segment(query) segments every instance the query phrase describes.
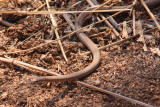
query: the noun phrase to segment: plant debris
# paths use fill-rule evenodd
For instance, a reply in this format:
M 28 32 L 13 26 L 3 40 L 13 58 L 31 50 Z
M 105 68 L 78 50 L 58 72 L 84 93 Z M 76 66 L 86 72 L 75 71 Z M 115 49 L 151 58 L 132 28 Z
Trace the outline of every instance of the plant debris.
M 47 0 L 35 1 L 27 0 L 0 0 L 0 7 L 1 11 L 24 11 L 33 12 L 53 10 L 58 11 L 72 11 L 76 13 L 68 13 L 67 16 L 72 21 L 66 21 L 64 14 L 54 14 L 54 20 L 51 14 L 41 14 L 31 15 L 18 13 L 20 14 L 1 14 L 0 27 L 0 56 L 8 60 L 0 62 L 0 106 L 6 107 L 11 106 L 15 107 L 20 106 L 63 106 L 90 106 L 99 107 L 106 106 L 110 107 L 125 106 L 127 107 L 142 106 L 118 97 L 103 93 L 100 91 L 85 87 L 83 84 L 79 84 L 80 82 L 89 84 L 111 92 L 116 93 L 141 102 L 155 106 L 160 106 L 160 47 L 159 16 L 160 8 L 156 7 L 152 8 L 151 13 L 145 11 L 146 7 L 143 11 L 138 11 L 134 7 L 136 15 L 135 22 L 133 21 L 132 17 L 128 15 L 128 12 L 122 13 L 106 20 L 104 19 L 114 14 L 115 13 L 91 13 L 88 17 L 83 26 L 91 25 L 80 31 L 85 33 L 99 48 L 101 52 L 101 61 L 99 67 L 92 73 L 82 78 L 76 83 L 76 81 L 72 82 L 49 82 L 31 83 L 32 79 L 39 76 L 49 76 L 50 74 L 37 72 L 36 66 L 39 69 L 46 70 L 63 75 L 69 74 L 83 69 L 90 64 L 92 60 L 92 56 L 86 47 L 80 42 L 76 36 L 76 32 L 74 28 L 74 23 L 80 13 L 75 11 L 83 11 L 89 7 L 93 7 L 97 5 L 102 6 L 124 6 L 133 4 L 134 0 L 108 0 L 110 1 L 102 0 L 53 0 L 55 1 Z M 35 69 L 27 67 L 25 64 L 35 65 Z M 60 46 L 56 40 L 58 35 L 54 32 L 58 32 Z M 47 4 L 46 1 L 48 1 L 50 7 L 47 8 Z M 134 24 L 136 24 L 135 32 L 133 30 Z M 96 22 L 101 20 L 105 20 L 100 23 Z M 144 5 L 142 2 L 144 0 L 138 0 Z M 153 13 L 155 17 L 151 17 Z

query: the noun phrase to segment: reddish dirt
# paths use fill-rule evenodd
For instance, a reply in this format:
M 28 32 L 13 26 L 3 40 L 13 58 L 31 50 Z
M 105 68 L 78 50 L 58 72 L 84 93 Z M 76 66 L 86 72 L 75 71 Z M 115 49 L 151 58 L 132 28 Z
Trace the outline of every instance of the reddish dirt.
M 160 48 L 160 44 L 159 33 L 157 29 L 152 29 L 156 27 L 146 12 L 142 12 L 141 18 L 143 21 L 143 28 L 144 32 L 148 31 L 145 35 L 145 40 L 148 50 L 149 51 L 144 51 L 144 44 L 136 41 L 137 38 L 106 49 L 101 51 L 101 62 L 99 68 L 91 74 L 81 79 L 81 80 L 87 83 L 134 99 L 156 106 L 160 106 L 160 58 L 158 52 L 157 54 L 150 51 L 150 48 Z M 44 74 L 40 74 L 36 72 L 29 71 L 21 67 L 15 66 L 11 64 L 0 62 L 0 106 L 4 107 L 31 106 L 48 106 L 46 107 L 58 106 L 88 107 L 88 106 L 101 107 L 107 106 L 110 107 L 135 107 L 139 106 L 126 101 L 103 93 L 97 92 L 83 86 L 72 83 L 62 82 L 52 82 L 54 83 L 46 82 L 37 83 L 31 84 L 30 80 L 38 76 L 44 76 Z M 11 52 L 28 49 L 39 45 L 40 44 L 45 43 L 56 38 L 52 30 L 49 15 L 30 15 L 32 16 L 22 15 L 2 14 L 1 17 L 5 20 L 15 25 L 7 28 L 3 23 L 0 27 L 1 32 L 0 39 L 0 52 Z M 62 55 L 58 44 L 53 43 L 28 52 L 2 56 L 5 57 L 11 57 L 24 62 L 62 74 L 68 74 L 74 72 L 76 72 L 85 67 L 92 61 L 92 55 L 78 55 L 84 53 L 89 50 L 85 47 L 84 47 L 75 35 L 63 39 L 63 45 L 66 54 L 69 61 L 66 63 Z M 44 1 L 31 1 L 19 0 L 16 2 L 8 2 L 0 6 L 1 10 L 27 10 L 29 9 L 34 10 L 46 2 Z M 96 37 L 91 37 L 92 40 L 100 46 L 103 46 L 120 40 L 111 36 L 111 31 L 108 27 L 106 30 L 106 34 Z M 61 9 L 65 9 L 79 0 L 57 0 L 51 2 L 52 8 Z M 59 35 L 67 35 L 66 31 L 72 30 L 67 25 L 59 26 Z M 128 26 L 131 27 L 131 18 L 126 14 L 119 19 L 118 22 L 122 22 L 126 20 L 128 22 Z M 82 10 L 89 5 L 85 1 L 72 10 Z M 61 15 L 56 15 L 56 19 L 59 25 L 65 23 L 65 21 Z M 160 8 L 156 8 L 151 10 L 158 20 L 159 21 L 159 16 Z M 101 31 L 98 28 L 98 32 L 94 30 L 85 34 L 90 36 Z M 107 27 L 104 23 L 93 26 L 95 27 Z M 77 17 L 77 15 L 71 15 L 71 18 Z M 31 36 L 32 37 L 24 42 L 23 41 Z M 45 6 L 42 10 L 48 10 Z M 22 44 L 17 46 L 21 41 Z M 89 23 L 93 23 L 90 20 Z

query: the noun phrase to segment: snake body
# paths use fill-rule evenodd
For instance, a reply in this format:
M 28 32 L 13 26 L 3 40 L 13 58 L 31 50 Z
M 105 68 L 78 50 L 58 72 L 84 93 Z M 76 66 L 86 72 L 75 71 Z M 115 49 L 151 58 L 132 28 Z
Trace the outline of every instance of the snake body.
M 38 77 L 33 79 L 33 82 L 48 81 L 70 81 L 78 79 L 87 75 L 94 71 L 99 65 L 100 61 L 100 52 L 98 48 L 91 40 L 92 39 L 90 39 L 81 31 L 77 32 L 77 34 L 76 32 L 77 36 L 82 43 L 91 51 L 93 55 L 93 59 L 92 63 L 82 70 L 67 75 L 51 76 Z M 75 23 L 75 26 L 76 30 L 80 29 L 87 18 L 87 16 L 90 14 L 88 13 L 80 13 Z M 160 4 L 160 0 L 149 0 L 145 2 L 147 3 L 146 4 L 150 7 L 154 7 L 156 5 Z M 127 7 L 125 6 L 114 6 L 110 8 L 112 9 L 116 9 L 118 8 L 123 9 Z M 95 7 L 91 7 L 86 9 L 85 11 L 90 10 L 92 10 L 98 7 L 96 5 Z M 108 9 L 108 6 L 104 6 L 104 7 L 99 8 L 99 10 L 104 10 Z

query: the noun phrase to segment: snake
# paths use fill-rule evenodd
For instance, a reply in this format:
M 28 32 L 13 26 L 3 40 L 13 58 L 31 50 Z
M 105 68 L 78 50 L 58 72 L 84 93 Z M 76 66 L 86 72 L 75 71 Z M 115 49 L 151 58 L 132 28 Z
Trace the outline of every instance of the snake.
M 39 82 L 43 81 L 52 82 L 71 81 L 79 79 L 88 75 L 94 71 L 95 70 L 96 70 L 100 63 L 100 52 L 96 44 L 92 42 L 92 40 L 88 38 L 86 34 L 82 31 L 78 31 L 77 33 L 76 31 L 76 34 L 80 41 L 91 51 L 93 58 L 92 62 L 88 66 L 81 70 L 80 71 L 65 75 L 51 76 L 47 76 L 37 77 L 32 80 L 32 82 Z M 75 23 L 75 26 L 76 30 L 81 29 L 84 23 L 87 19 L 87 15 L 88 16 L 91 14 L 89 13 L 80 13 Z M 144 2 L 149 6 L 147 7 L 151 7 L 151 8 L 159 4 L 160 4 L 160 0 L 149 0 L 147 1 Z M 98 10 L 115 9 L 124 9 L 128 6 L 114 6 L 110 8 L 107 6 L 105 6 L 98 9 Z M 84 10 L 86 11 L 93 10 L 99 6 L 93 6 L 95 7 L 90 7 Z

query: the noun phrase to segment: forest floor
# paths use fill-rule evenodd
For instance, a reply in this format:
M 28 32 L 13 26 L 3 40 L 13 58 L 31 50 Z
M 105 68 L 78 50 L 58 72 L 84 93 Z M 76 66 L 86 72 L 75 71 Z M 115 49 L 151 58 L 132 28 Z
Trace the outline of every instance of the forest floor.
M 160 106 L 160 50 L 159 52 L 160 44 L 160 34 L 155 24 L 150 17 L 147 12 L 143 10 L 142 12 L 137 12 L 137 14 L 142 23 L 143 34 L 144 40 L 138 40 L 138 37 L 108 48 L 101 50 L 101 59 L 100 64 L 94 72 L 79 80 L 84 82 L 118 94 L 149 104 L 156 106 Z M 15 52 L 32 48 L 48 42 L 52 41 L 56 38 L 52 24 L 49 15 L 35 15 L 13 14 L 1 14 L 1 18 L 13 25 L 9 26 L 0 22 L 1 23 L 0 28 L 0 56 L 6 58 L 10 58 L 50 70 L 60 74 L 68 74 L 79 71 L 90 64 L 92 60 L 92 54 L 87 55 L 85 52 L 89 51 L 79 40 L 74 34 L 66 38 L 62 39 L 62 45 L 68 60 L 66 63 L 58 43 L 52 43 L 24 52 Z M 95 91 L 82 85 L 78 85 L 71 82 L 49 82 L 29 83 L 35 77 L 47 75 L 30 70 L 26 70 L 25 68 L 0 61 L 0 107 L 11 107 L 26 106 L 43 107 L 45 106 L 50 107 L 54 106 L 61 107 L 65 106 L 70 107 L 70 106 L 77 107 L 118 107 L 134 107 L 140 106 L 110 95 Z M 126 36 L 120 37 L 114 35 L 110 28 L 103 22 L 86 29 L 85 34 L 100 47 L 105 46 L 126 38 Z M 37 0 L 33 1 L 29 0 L 19 0 L 15 1 L 8 1 L 5 3 L 0 4 L 0 9 L 4 11 L 8 10 L 21 11 L 34 11 L 46 2 L 43 0 Z M 61 38 L 62 37 L 72 32 L 72 30 L 61 14 L 55 16 L 58 26 L 58 32 Z M 51 9 L 61 10 L 65 10 L 80 0 L 54 0 L 50 2 Z M 132 24 L 132 17 L 127 13 L 123 13 L 114 18 L 122 26 L 126 20 L 127 25 L 128 37 L 133 36 Z M 72 8 L 71 11 L 84 10 L 85 8 L 91 6 L 85 1 Z M 150 11 L 152 12 L 160 23 L 160 7 L 156 7 Z M 115 4 L 115 6 L 120 5 L 128 5 L 128 2 L 115 2 L 119 0 L 114 0 L 107 5 Z M 92 18 L 86 22 L 84 26 L 93 23 L 97 21 L 95 17 L 98 14 L 94 14 Z M 77 18 L 79 13 L 69 14 L 69 15 L 72 20 Z M 45 11 L 49 10 L 45 6 L 40 10 Z M 5 52 L 14 52 L 11 54 L 1 54 Z M 106 0 L 99 0 L 100 5 Z M 95 34 L 99 34 L 99 32 L 103 32 L 101 35 L 95 36 Z M 123 30 L 118 32 L 123 35 Z

